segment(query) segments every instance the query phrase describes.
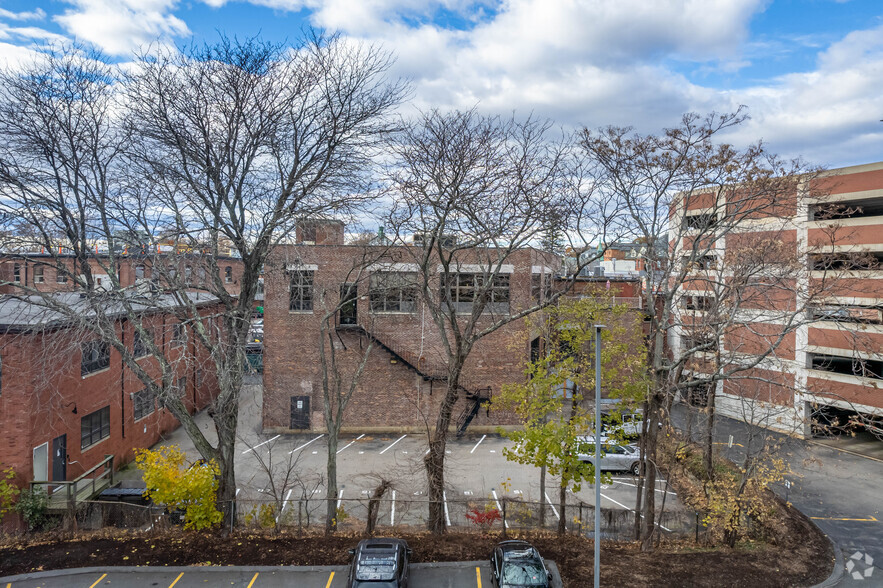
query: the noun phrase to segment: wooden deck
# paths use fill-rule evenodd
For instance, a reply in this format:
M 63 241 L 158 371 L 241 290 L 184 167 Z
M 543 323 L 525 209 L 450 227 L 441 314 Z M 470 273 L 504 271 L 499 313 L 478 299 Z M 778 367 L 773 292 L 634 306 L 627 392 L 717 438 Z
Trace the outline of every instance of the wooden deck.
M 31 489 L 41 487 L 47 491 L 49 496 L 47 512 L 51 514 L 60 514 L 70 510 L 74 510 L 82 503 L 93 499 L 105 490 L 113 485 L 113 455 L 106 455 L 104 460 L 74 480 L 68 481 L 31 481 Z

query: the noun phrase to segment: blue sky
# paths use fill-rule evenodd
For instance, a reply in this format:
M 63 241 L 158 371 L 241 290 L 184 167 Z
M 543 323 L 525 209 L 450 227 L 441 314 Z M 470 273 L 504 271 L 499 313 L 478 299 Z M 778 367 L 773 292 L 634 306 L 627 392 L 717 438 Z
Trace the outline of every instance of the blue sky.
M 783 156 L 802 156 L 815 163 L 836 167 L 883 160 L 883 2 L 875 0 L 421 0 L 0 0 L 0 60 L 15 65 L 46 41 L 76 38 L 96 45 L 116 61 L 127 61 L 138 47 L 153 42 L 181 45 L 192 40 L 215 40 L 218 31 L 237 36 L 260 35 L 269 40 L 298 40 L 304 27 L 313 26 L 382 45 L 398 56 L 394 73 L 413 80 L 414 98 L 405 108 L 478 108 L 489 112 L 535 114 L 551 117 L 565 128 L 631 125 L 646 133 L 676 123 L 684 111 L 729 111 L 744 103 L 752 119 L 726 138 L 740 145 L 761 139 Z

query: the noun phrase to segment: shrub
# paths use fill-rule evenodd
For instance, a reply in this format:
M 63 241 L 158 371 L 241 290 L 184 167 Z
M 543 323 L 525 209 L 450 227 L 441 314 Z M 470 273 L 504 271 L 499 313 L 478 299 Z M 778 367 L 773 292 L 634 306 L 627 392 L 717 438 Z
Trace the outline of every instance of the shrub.
M 144 494 L 155 502 L 166 506 L 169 510 L 182 509 L 185 513 L 185 529 L 201 529 L 208 528 L 220 523 L 223 519 L 223 514 L 215 507 L 219 469 L 214 460 L 208 461 L 201 460 L 185 467 L 185 456 L 179 447 L 173 445 L 161 447 L 157 450 L 141 449 L 136 452 L 136 463 L 141 470 L 147 489 Z
M 30 531 L 42 530 L 46 525 L 48 521 L 47 513 L 48 507 L 48 494 L 44 488 L 36 487 L 32 490 L 26 490 L 20 493 L 18 501 L 15 505 L 15 510 L 22 516 Z
M 13 469 L 10 467 L 0 472 L 0 521 L 2 521 L 5 515 L 13 509 L 19 494 L 21 490 L 13 483 L 16 475 Z

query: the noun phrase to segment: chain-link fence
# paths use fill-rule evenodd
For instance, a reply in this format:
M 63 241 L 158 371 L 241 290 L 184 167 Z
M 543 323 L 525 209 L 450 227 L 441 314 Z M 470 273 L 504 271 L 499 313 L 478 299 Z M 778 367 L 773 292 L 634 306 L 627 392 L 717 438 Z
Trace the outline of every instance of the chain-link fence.
M 429 501 L 411 496 L 404 499 L 389 493 L 381 498 L 328 498 L 288 495 L 287 499 L 269 500 L 265 498 L 259 500 L 243 499 L 235 501 L 235 527 L 304 531 L 324 529 L 328 505 L 331 500 L 338 529 L 342 531 L 388 533 L 422 530 L 426 529 Z M 563 513 L 559 503 L 543 503 L 492 494 L 485 497 L 446 499 L 441 504 L 447 524 L 452 530 L 513 531 L 556 530 L 563 517 L 566 533 L 594 536 L 594 506 L 569 495 Z M 107 501 L 91 501 L 80 504 L 76 513 L 77 527 L 93 529 L 111 527 L 147 529 L 162 528 L 184 524 L 184 513 L 159 506 Z M 657 513 L 657 522 L 662 536 L 700 540 L 706 535 L 701 513 L 680 509 L 668 509 Z M 634 537 L 635 512 L 622 508 L 601 508 L 601 539 L 629 540 Z

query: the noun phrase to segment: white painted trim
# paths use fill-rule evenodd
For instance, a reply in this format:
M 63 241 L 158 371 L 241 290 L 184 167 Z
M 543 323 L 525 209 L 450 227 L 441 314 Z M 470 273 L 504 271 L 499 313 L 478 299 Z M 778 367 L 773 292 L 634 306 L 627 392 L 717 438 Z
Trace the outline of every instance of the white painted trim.
M 531 274 L 553 274 L 554 270 L 545 266 L 537 265 L 531 266 Z
M 451 273 L 476 273 L 499 274 L 510 274 L 514 273 L 514 265 L 510 264 L 502 264 L 498 266 L 495 264 L 488 265 L 482 264 L 451 264 L 450 269 Z M 442 274 L 445 270 L 443 265 L 439 264 L 436 270 Z
M 380 263 L 371 264 L 367 269 L 371 272 L 389 272 L 412 273 L 418 273 L 420 268 L 418 264 L 414 263 L 408 263 L 378 262 Z
M 806 347 L 806 351 L 810 353 L 818 353 L 827 355 L 831 355 L 850 358 L 852 357 L 870 360 L 879 360 L 883 359 L 883 352 L 879 353 L 868 353 L 854 349 L 847 349 L 823 346 L 808 344 Z
M 287 271 L 318 271 L 319 268 L 317 264 L 290 263 L 285 266 Z

